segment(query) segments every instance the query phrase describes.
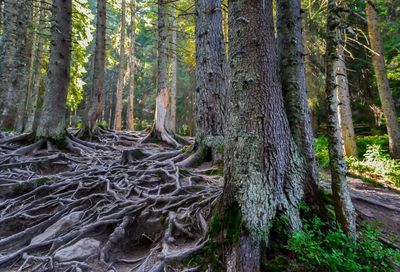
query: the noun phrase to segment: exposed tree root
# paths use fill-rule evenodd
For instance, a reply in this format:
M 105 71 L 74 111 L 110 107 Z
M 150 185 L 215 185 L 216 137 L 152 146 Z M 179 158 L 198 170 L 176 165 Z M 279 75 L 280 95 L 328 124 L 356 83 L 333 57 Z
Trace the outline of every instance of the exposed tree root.
M 128 150 L 117 150 L 104 143 L 113 144 L 107 139 L 102 141 L 103 148 L 98 148 L 98 144 L 88 143 L 70 136 L 67 141 L 67 149 L 77 151 L 72 153 L 60 153 L 53 143 L 45 140 L 23 147 L 13 145 L 19 141 L 3 142 L 8 147 L 12 142 L 12 150 L 0 146 L 0 196 L 5 198 L 0 204 L 0 267 L 5 271 L 119 271 L 121 267 L 128 268 L 132 271 L 162 271 L 179 267 L 181 262 L 202 248 L 207 239 L 207 221 L 211 215 L 212 209 L 222 192 L 221 182 L 203 174 L 180 169 L 175 163 L 186 158 L 185 152 L 149 145 Z M 87 252 L 81 248 L 81 256 L 73 256 L 74 248 L 84 241 L 87 246 L 91 243 L 96 246 Z M 127 134 L 124 139 L 130 138 L 132 134 Z M 120 140 L 122 134 L 118 133 Z

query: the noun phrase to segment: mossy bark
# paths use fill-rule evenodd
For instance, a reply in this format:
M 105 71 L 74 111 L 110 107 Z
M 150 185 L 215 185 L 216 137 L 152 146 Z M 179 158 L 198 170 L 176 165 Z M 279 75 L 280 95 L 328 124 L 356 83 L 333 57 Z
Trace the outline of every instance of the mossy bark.
M 213 160 L 222 159 L 216 149 L 223 147 L 223 140 L 226 112 L 226 96 L 228 89 L 228 72 L 227 61 L 224 37 L 222 26 L 222 21 L 221 0 L 198 0 L 196 3 L 196 15 L 195 19 L 196 29 L 196 69 L 195 73 L 196 79 L 196 139 L 199 147 L 210 150 Z
M 35 133 L 36 137 L 52 139 L 56 141 L 63 141 L 66 137 L 66 103 L 70 74 L 70 59 L 71 37 L 72 5 L 72 0 L 53 0 L 52 21 L 51 48 L 48 75 L 48 83 L 41 115 L 38 126 Z
M 229 4 L 230 70 L 232 77 L 229 98 L 229 111 L 227 131 L 225 135 L 225 163 L 224 176 L 225 180 L 223 200 L 224 207 L 231 207 L 236 203 L 241 215 L 241 226 L 240 237 L 234 245 L 226 249 L 226 271 L 260 271 L 261 243 L 267 243 L 271 226 L 276 219 L 277 213 L 284 213 L 288 220 L 288 228 L 292 230 L 301 228 L 301 222 L 299 214 L 299 205 L 303 195 L 304 172 L 301 166 L 302 162 L 292 136 L 285 108 L 279 71 L 278 54 L 275 42 L 272 0 L 259 1 L 243 0 L 231 0 Z
M 328 0 L 328 7 L 326 49 L 326 92 L 327 118 L 327 131 L 329 150 L 330 165 L 332 180 L 332 191 L 336 217 L 345 232 L 350 236 L 356 237 L 356 229 L 355 212 L 352 203 L 347 185 L 346 172 L 347 174 L 346 164 L 344 157 L 342 145 L 343 141 L 340 132 L 338 113 L 338 103 L 336 78 L 337 74 L 335 65 L 339 59 L 338 51 L 339 43 L 339 34 L 338 29 L 340 22 L 339 11 L 337 5 L 336 0 Z
M 305 75 L 304 52 L 301 18 L 301 0 L 295 0 L 288 1 L 284 0 L 277 0 L 277 7 L 278 50 L 280 55 L 280 68 L 282 87 L 286 112 L 288 116 L 290 128 L 297 147 L 300 152 L 305 175 L 304 180 L 305 199 L 309 206 L 323 217 L 326 217 L 326 208 L 318 189 L 318 172 L 316 158 L 313 146 L 313 130 L 311 120 L 311 113 L 308 104 L 306 80 Z

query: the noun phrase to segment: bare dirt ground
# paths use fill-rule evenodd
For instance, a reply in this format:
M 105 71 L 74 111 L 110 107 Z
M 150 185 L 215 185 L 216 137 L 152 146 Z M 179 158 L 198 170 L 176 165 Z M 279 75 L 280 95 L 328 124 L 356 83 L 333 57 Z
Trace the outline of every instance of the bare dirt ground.
M 348 183 L 353 203 L 357 212 L 359 222 L 365 221 L 378 227 L 383 233 L 382 240 L 389 244 L 393 244 L 400 248 L 400 195 L 398 191 L 382 188 L 378 188 L 359 179 L 348 177 Z M 329 176 L 324 172 L 321 176 L 325 181 L 321 184 L 326 190 L 330 191 L 330 185 L 328 181 Z

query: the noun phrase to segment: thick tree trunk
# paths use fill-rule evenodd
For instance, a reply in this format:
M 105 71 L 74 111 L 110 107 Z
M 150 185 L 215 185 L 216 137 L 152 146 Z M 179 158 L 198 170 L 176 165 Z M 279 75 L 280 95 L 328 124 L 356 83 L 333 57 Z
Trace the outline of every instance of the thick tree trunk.
M 400 158 L 400 126 L 397 120 L 394 102 L 386 72 L 384 56 L 383 45 L 378 22 L 377 6 L 374 0 L 366 0 L 366 10 L 368 26 L 368 30 L 371 48 L 374 52 L 372 55 L 372 60 L 375 72 L 382 108 L 386 119 L 386 123 L 389 139 L 389 149 L 393 158 Z
M 105 48 L 106 36 L 105 38 L 106 30 L 106 0 L 98 0 L 97 5 L 97 12 L 96 35 L 94 58 L 93 72 L 92 79 L 93 79 L 89 98 L 86 106 L 82 129 L 79 134 L 79 137 L 89 137 L 89 138 L 95 134 L 97 126 L 97 121 L 101 116 L 102 112 L 104 109 L 104 100 L 105 92 L 104 88 L 105 66 Z
M 231 0 L 229 4 L 229 49 L 232 84 L 229 96 L 229 114 L 225 139 L 225 157 L 223 209 L 224 217 L 235 211 L 240 210 L 240 237 L 231 247 L 227 248 L 225 261 L 226 271 L 260 271 L 260 241 L 268 242 L 270 228 L 278 213 L 284 214 L 288 220 L 288 228 L 292 230 L 302 228 L 298 208 L 303 195 L 304 174 L 301 167 L 302 161 L 297 151 L 291 135 L 288 119 L 285 110 L 279 72 L 278 55 L 275 41 L 272 0 L 259 1 L 247 0 Z
M 305 183 L 304 185 L 306 201 L 311 207 L 321 215 L 325 215 L 326 211 L 324 203 L 318 189 L 318 172 L 316 158 L 313 146 L 313 131 L 311 117 L 311 113 L 308 105 L 304 58 L 304 51 L 301 20 L 301 0 L 277 0 L 277 17 L 278 47 L 280 55 L 280 67 L 285 106 L 289 121 L 290 128 L 295 142 L 303 157 L 305 174 Z
M 119 67 L 119 71 L 117 84 L 115 108 L 114 127 L 115 130 L 121 130 L 122 126 L 122 103 L 124 87 L 125 69 L 125 35 L 126 29 L 125 25 L 126 15 L 126 1 L 122 0 L 121 26 L 120 43 Z
M 21 129 L 17 124 L 17 120 L 23 120 L 26 97 L 27 85 L 28 62 L 26 48 L 27 32 L 29 20 L 29 14 L 32 8 L 32 1 L 19 1 L 11 0 L 6 2 L 5 11 L 6 9 L 5 28 L 3 40 L 3 47 L 0 72 L 0 90 L 4 102 L 1 103 L 1 110 L 2 110 L 0 127 L 8 129 Z
M 336 63 L 336 84 L 338 85 L 339 115 L 339 121 L 341 133 L 344 143 L 344 155 L 349 156 L 357 157 L 357 149 L 353 122 L 349 90 L 347 75 L 345 58 L 343 45 L 340 42 L 338 49 L 338 55 L 339 57 Z
M 196 82 L 196 143 L 198 151 L 197 153 L 203 157 L 210 157 L 214 160 L 219 159 L 222 155 L 221 149 L 224 143 L 224 134 L 226 99 L 228 88 L 228 70 L 222 22 L 221 0 L 196 0 L 196 15 L 195 19 L 196 31 L 196 68 L 195 72 Z
M 335 65 L 339 59 L 338 50 L 339 43 L 338 28 L 340 21 L 336 0 L 328 0 L 327 36 L 326 41 L 326 94 L 327 116 L 327 130 L 329 146 L 329 155 L 332 180 L 332 191 L 335 209 L 336 217 L 345 232 L 350 236 L 355 237 L 356 233 L 355 211 L 354 210 L 347 185 L 346 175 L 347 171 L 343 153 L 342 142 L 340 131 L 338 113 L 338 103 L 336 78 L 337 74 Z
M 51 48 L 49 66 L 47 78 L 48 78 L 48 83 L 38 127 L 36 131 L 36 137 L 43 137 L 61 142 L 66 137 L 66 103 L 70 74 L 70 59 L 71 37 L 72 0 L 53 0 L 52 21 L 51 44 Z
M 172 25 L 171 46 L 171 86 L 170 99 L 170 103 L 167 114 L 167 129 L 174 133 L 176 132 L 176 112 L 177 78 L 177 54 L 176 50 L 177 42 L 177 26 L 176 7 L 176 3 L 173 3 L 171 13 L 173 17 Z
M 135 21 L 135 0 L 131 0 L 130 9 L 131 7 L 131 30 L 130 37 L 131 41 L 130 48 L 130 57 L 129 80 L 129 97 L 128 101 L 127 120 L 127 129 L 130 130 L 134 130 L 134 121 L 135 121 L 134 117 L 135 96 L 134 98 L 135 80 L 135 74 L 136 70 L 135 65 L 136 60 L 135 55 L 135 32 L 136 28 Z
M 29 86 L 29 94 L 26 113 L 26 120 L 24 128 L 24 132 L 33 132 L 33 126 L 39 95 L 40 86 L 42 77 L 41 70 L 41 66 L 45 40 L 43 35 L 43 31 L 46 26 L 46 11 L 44 7 L 44 2 L 41 2 L 39 9 L 39 13 L 37 26 L 35 30 L 36 34 L 33 56 L 32 69 L 30 81 Z

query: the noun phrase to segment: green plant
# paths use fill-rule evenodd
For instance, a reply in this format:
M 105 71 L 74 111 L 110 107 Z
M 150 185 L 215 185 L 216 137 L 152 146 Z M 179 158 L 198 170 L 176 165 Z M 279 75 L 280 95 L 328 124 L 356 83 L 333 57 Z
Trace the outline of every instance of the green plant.
M 323 136 L 316 138 L 315 141 L 314 146 L 319 166 L 323 168 L 324 169 L 328 169 L 329 167 L 329 159 L 328 142 L 327 137 Z
M 319 218 L 315 217 L 311 220 L 303 223 L 303 230 L 294 232 L 292 236 L 290 237 L 286 248 L 295 254 L 295 256 L 290 263 L 291 268 L 295 270 L 301 267 L 306 267 L 308 271 L 333 271 L 337 272 L 380 271 L 396 271 L 395 266 L 400 264 L 400 251 L 388 247 L 379 241 L 379 237 L 380 233 L 377 229 L 367 225 L 359 232 L 359 238 L 355 241 L 347 236 L 341 229 L 338 224 L 333 224 L 328 226 L 327 230 L 322 230 L 327 227 L 327 223 L 323 223 Z

